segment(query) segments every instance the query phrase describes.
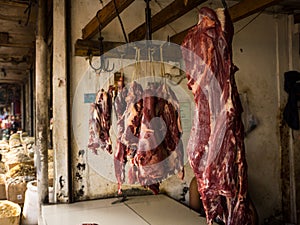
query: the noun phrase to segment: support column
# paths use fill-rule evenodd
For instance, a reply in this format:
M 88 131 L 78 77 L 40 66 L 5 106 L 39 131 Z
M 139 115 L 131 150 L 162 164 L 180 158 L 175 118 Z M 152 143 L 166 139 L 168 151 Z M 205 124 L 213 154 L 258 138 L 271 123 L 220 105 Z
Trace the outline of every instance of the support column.
M 53 0 L 53 138 L 54 162 L 54 199 L 55 202 L 70 202 L 69 193 L 69 172 L 68 170 L 70 165 L 69 155 L 68 134 L 68 125 L 69 121 L 68 114 L 68 107 L 69 103 L 68 98 L 68 72 L 67 61 L 68 57 L 67 46 L 67 30 L 66 0 Z
M 47 1 L 39 0 L 38 3 L 37 31 L 36 36 L 36 127 L 36 131 L 35 135 L 36 137 L 37 157 L 38 161 L 37 166 L 38 194 L 39 210 L 39 224 L 43 224 L 42 221 L 42 205 L 48 202 L 48 139 L 48 108 L 47 87 L 48 89 L 47 80 L 47 54 L 46 31 L 46 17 L 46 7 Z

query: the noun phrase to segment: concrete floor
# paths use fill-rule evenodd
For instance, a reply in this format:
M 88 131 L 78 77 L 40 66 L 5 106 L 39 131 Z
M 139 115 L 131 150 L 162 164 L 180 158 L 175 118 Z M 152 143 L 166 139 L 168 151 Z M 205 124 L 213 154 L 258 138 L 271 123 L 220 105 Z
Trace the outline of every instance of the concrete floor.
M 42 208 L 43 214 L 44 225 L 55 225 L 59 224 L 64 225 L 79 225 L 86 224 L 109 225 L 115 225 L 119 224 L 126 225 L 187 225 L 207 225 L 205 218 L 199 216 L 199 214 L 174 200 L 164 195 L 151 195 L 147 196 L 142 196 L 128 197 L 126 201 L 120 203 L 117 198 L 87 201 L 70 204 L 49 205 Z

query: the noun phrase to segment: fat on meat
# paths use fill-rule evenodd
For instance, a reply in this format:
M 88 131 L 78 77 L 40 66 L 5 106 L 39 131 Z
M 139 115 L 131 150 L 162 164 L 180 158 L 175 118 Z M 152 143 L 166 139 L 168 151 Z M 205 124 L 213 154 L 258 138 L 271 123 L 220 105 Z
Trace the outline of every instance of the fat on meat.
M 217 10 L 217 12 L 207 7 L 202 7 L 199 12 L 199 23 L 189 31 L 182 44 L 182 52 L 185 63 L 188 86 L 191 90 L 194 96 L 195 108 L 192 128 L 187 148 L 188 158 L 197 180 L 198 188 L 206 214 L 208 224 L 212 224 L 215 219 L 219 218 L 227 225 L 242 225 L 254 224 L 254 213 L 251 208 L 247 190 L 248 183 L 247 178 L 247 165 L 245 156 L 244 139 L 244 129 L 241 118 L 242 109 L 234 77 L 236 69 L 232 61 L 232 50 L 233 26 L 227 10 Z

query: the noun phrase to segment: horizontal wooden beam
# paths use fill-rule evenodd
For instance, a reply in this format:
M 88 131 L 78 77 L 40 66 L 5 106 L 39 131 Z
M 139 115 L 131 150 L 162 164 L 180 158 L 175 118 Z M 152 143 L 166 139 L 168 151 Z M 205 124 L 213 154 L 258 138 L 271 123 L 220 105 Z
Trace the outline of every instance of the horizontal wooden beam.
M 205 2 L 207 0 L 189 0 L 186 5 L 185 5 L 183 0 L 175 0 L 151 18 L 151 29 L 153 33 L 168 24 L 174 21 L 182 16 L 197 6 Z M 145 38 L 147 28 L 146 27 L 146 23 L 143 23 L 138 27 L 131 32 L 129 34 L 129 41 L 132 42 L 142 40 Z
M 6 75 L 4 76 L 0 70 L 0 83 L 3 83 L 5 81 L 9 81 L 22 82 L 26 80 L 28 76 L 24 71 L 21 75 L 21 73 L 17 73 L 13 71 L 6 71 Z
M 108 58 L 113 58 L 135 59 L 136 55 L 136 46 L 141 50 L 140 55 L 140 60 L 149 60 L 149 53 L 146 48 L 151 47 L 145 43 L 138 43 L 140 42 L 126 44 L 121 42 L 104 42 L 105 56 Z M 175 45 L 169 46 L 168 44 L 161 46 L 160 44 L 152 43 L 151 48 L 154 51 L 152 56 L 154 61 L 160 61 L 160 48 L 162 47 L 164 61 L 171 61 L 176 62 L 181 60 L 181 48 L 174 46 Z M 87 40 L 85 41 L 80 39 L 76 41 L 75 48 L 75 55 L 78 56 L 88 57 L 90 53 L 93 56 L 99 56 L 99 49 L 97 41 Z
M 6 15 L 0 14 L 0 20 L 5 21 L 10 21 L 15 22 L 15 23 L 24 25 L 27 19 L 27 18 L 22 15 L 21 16 L 17 15 Z M 31 17 L 30 16 L 28 23 L 29 24 L 34 25 L 35 23 L 35 19 Z
M 5 84 L 3 83 L 10 84 L 22 84 L 26 83 L 27 78 L 25 79 L 18 79 L 2 78 L 0 76 L 0 83 Z
M 25 8 L 28 7 L 28 2 L 20 1 L 3 0 L 2 0 L 0 1 L 0 5 L 10 6 L 17 7 L 21 7 Z
M 229 8 L 229 13 L 233 22 L 235 22 L 247 17 L 262 10 L 278 3 L 281 0 L 244 0 L 236 4 Z
M 130 5 L 134 0 L 116 0 L 112 0 L 99 11 L 98 12 L 96 16 L 82 29 L 82 39 L 85 40 L 90 39 L 98 32 L 99 26 L 99 21 L 101 25 L 102 30 L 105 27 L 117 16 L 115 8 L 114 1 L 116 2 L 116 5 L 119 13 L 120 13 Z
M 281 0 L 243 0 L 229 8 L 229 13 L 233 22 L 236 22 L 253 14 L 265 9 L 266 8 L 270 6 L 274 5 L 280 1 Z M 193 26 L 192 26 L 183 31 L 176 34 L 170 38 L 170 41 L 180 45 L 187 33 Z
M 0 47 L 6 47 L 21 48 L 29 48 L 34 49 L 35 46 L 34 43 L 1 43 L 0 41 Z
M 94 56 L 99 56 L 99 41 L 91 40 L 86 40 L 78 39 L 75 44 L 75 56 L 89 56 L 89 54 L 92 54 Z M 103 44 L 104 49 L 104 53 L 108 52 L 110 50 L 120 46 L 126 43 L 121 42 L 110 42 L 104 41 Z

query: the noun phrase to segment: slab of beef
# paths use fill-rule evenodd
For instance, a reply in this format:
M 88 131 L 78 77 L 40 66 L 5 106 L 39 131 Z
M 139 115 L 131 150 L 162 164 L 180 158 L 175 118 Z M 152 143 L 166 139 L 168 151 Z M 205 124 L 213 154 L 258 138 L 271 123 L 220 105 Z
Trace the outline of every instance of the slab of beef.
M 216 218 L 221 219 L 226 225 L 244 225 L 253 223 L 253 213 L 249 207 L 249 199 L 247 195 L 247 166 L 245 157 L 244 140 L 244 130 L 241 118 L 242 109 L 234 78 L 235 68 L 232 62 L 232 50 L 231 46 L 233 34 L 233 26 L 227 10 L 219 10 L 217 13 L 213 10 L 204 6 L 199 12 L 199 23 L 189 31 L 182 44 L 182 51 L 185 63 L 188 82 L 188 86 L 192 91 L 196 105 L 194 113 L 193 125 L 187 147 L 188 157 L 198 183 L 198 188 L 206 213 L 207 222 L 211 225 Z
M 121 192 L 121 183 L 123 183 L 125 178 L 124 171 L 125 165 L 129 158 L 129 163 L 128 180 L 131 184 L 136 183 L 137 179 L 136 167 L 134 163 L 134 156 L 136 153 L 138 146 L 141 121 L 143 104 L 142 93 L 143 95 L 143 90 L 142 86 L 135 81 L 130 83 L 128 90 L 126 88 L 126 94 L 123 95 L 123 103 L 126 105 L 125 110 L 122 115 L 120 109 L 120 116 L 118 119 L 118 134 L 117 149 L 114 160 L 115 164 L 115 171 L 119 186 L 118 191 L 119 195 Z M 116 105 L 119 104 L 117 100 Z M 117 112 L 118 111 L 118 107 L 116 107 Z M 125 90 L 123 87 L 123 91 Z M 124 109 L 124 107 L 121 108 Z
M 134 149 L 136 150 L 138 146 L 138 141 L 140 130 L 141 119 L 142 115 L 143 101 L 142 94 L 143 96 L 143 90 L 142 86 L 135 81 L 133 81 L 130 85 L 127 96 L 125 99 L 127 106 L 126 104 L 126 109 L 124 113 L 124 124 L 125 129 L 124 132 L 121 138 L 122 143 L 124 144 L 134 151 Z
M 114 162 L 115 174 L 118 184 L 118 193 L 120 194 L 122 193 L 121 188 L 121 186 L 125 179 L 125 165 L 127 162 L 127 146 L 122 143 L 121 139 L 123 132 L 124 134 L 125 127 L 124 118 L 125 120 L 125 115 L 124 113 L 126 109 L 127 104 L 125 100 L 126 97 L 128 93 L 128 91 L 126 87 L 124 87 L 124 81 L 122 76 L 121 78 L 118 82 L 118 92 L 114 102 L 117 119 L 117 133 L 116 150 L 114 156 Z
M 165 170 L 167 175 L 173 174 L 178 172 L 178 176 L 182 179 L 184 178 L 184 153 L 183 144 L 181 138 L 183 130 L 182 129 L 180 117 L 180 111 L 179 102 L 175 94 L 171 88 L 164 82 L 158 88 L 156 93 L 158 97 L 157 112 L 157 116 L 161 118 L 165 122 L 166 126 L 166 132 L 165 137 L 162 143 L 161 143 L 164 148 L 167 152 L 168 158 L 168 165 Z
M 137 170 L 137 177 L 140 184 L 151 189 L 155 195 L 159 192 L 159 183 L 165 178 L 178 172 L 183 176 L 183 147 L 180 139 L 181 135 L 181 127 L 178 110 L 179 105 L 175 95 L 171 97 L 170 93 L 175 94 L 170 90 L 164 84 L 157 87 L 157 83 L 150 83 L 149 88 L 144 91 L 143 102 L 143 107 L 138 149 L 134 158 Z M 172 131 L 177 133 L 173 135 Z
M 89 124 L 89 139 L 88 148 L 92 150 L 96 155 L 99 148 L 100 148 L 109 152 L 112 153 L 112 145 L 110 137 L 109 132 L 111 125 L 112 100 L 113 96 L 113 88 L 114 87 L 110 86 L 107 92 L 102 89 L 97 93 L 96 97 L 95 102 L 91 104 Z

